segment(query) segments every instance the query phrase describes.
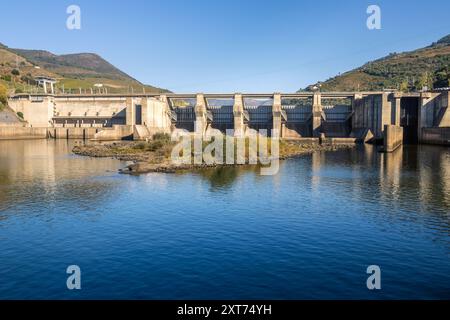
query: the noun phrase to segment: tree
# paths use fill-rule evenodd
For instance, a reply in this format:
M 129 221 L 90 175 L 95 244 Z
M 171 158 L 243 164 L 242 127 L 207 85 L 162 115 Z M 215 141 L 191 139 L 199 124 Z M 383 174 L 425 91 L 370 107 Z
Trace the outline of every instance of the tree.
M 408 92 L 409 90 L 409 85 L 407 80 L 403 80 L 400 84 L 400 86 L 399 90 L 403 92 Z
M 436 72 L 435 75 L 435 80 L 433 84 L 434 88 L 441 88 L 450 86 L 450 73 L 447 67 L 444 67 Z
M 428 72 L 424 72 L 415 83 L 415 89 L 417 90 L 421 90 L 425 88 L 430 89 L 432 88 L 433 81 L 431 76 Z
M 12 75 L 19 76 L 20 75 L 20 71 L 16 69 L 13 69 L 11 72 Z
M 8 101 L 8 91 L 7 87 L 0 83 L 0 104 L 2 104 L 6 106 Z

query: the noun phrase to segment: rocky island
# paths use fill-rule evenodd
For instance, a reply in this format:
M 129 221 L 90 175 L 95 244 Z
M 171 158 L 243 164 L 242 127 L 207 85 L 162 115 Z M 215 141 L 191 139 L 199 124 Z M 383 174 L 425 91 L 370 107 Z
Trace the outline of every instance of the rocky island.
M 129 161 L 133 163 L 120 170 L 120 173 L 129 174 L 141 174 L 155 172 L 174 173 L 189 170 L 195 170 L 210 167 L 242 165 L 249 165 L 249 151 L 251 147 L 247 138 L 245 139 L 246 155 L 245 160 L 245 164 L 205 163 L 196 163 L 192 160 L 188 163 L 174 163 L 172 160 L 172 153 L 177 143 L 172 141 L 169 135 L 165 134 L 155 134 L 151 140 L 147 141 L 126 141 L 108 142 L 88 144 L 75 146 L 72 151 L 77 155 L 93 157 L 108 157 L 117 159 L 123 161 Z M 345 142 L 336 143 L 331 140 L 311 139 L 305 139 L 303 140 L 279 140 L 279 154 L 278 159 L 283 160 L 321 151 L 332 151 L 351 148 L 355 146 L 354 143 L 343 141 Z M 268 146 L 269 156 L 271 153 L 271 138 L 259 137 L 259 139 L 265 139 Z M 207 144 L 203 143 L 202 150 L 206 150 Z

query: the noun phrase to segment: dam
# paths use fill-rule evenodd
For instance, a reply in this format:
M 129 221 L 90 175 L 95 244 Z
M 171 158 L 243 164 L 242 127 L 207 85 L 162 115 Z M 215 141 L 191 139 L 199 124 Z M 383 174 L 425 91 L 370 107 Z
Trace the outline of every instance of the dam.
M 264 129 L 277 135 L 283 139 L 315 139 L 319 138 L 385 141 L 387 131 L 394 141 L 386 149 L 394 149 L 401 143 L 415 144 L 424 143 L 450 145 L 450 127 L 449 90 L 407 93 L 392 91 L 370 92 L 306 92 L 287 94 L 280 93 L 246 94 L 239 93 L 227 94 L 134 94 L 130 95 L 104 94 L 19 94 L 9 98 L 9 107 L 15 112 L 22 115 L 24 121 L 20 124 L 10 125 L 6 124 L 0 125 L 0 139 L 31 137 L 63 139 L 81 139 L 114 140 L 126 139 L 143 140 L 148 139 L 156 133 L 168 133 L 179 132 L 204 134 L 212 130 L 234 130 L 234 135 L 246 135 L 249 131 Z

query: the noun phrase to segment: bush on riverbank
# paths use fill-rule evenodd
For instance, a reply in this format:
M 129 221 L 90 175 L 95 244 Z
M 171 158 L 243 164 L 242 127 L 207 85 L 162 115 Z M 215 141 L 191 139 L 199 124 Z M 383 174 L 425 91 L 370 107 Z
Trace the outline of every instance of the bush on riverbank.
M 8 101 L 8 91 L 7 87 L 0 83 L 0 110 L 3 110 L 6 105 L 7 107 Z
M 162 134 L 158 133 L 158 134 L 153 135 L 152 140 L 150 140 L 146 142 L 139 142 L 134 145 L 133 146 L 134 149 L 138 149 L 138 150 L 154 152 L 159 150 L 163 148 L 168 145 L 173 146 L 170 135 L 166 134 Z
M 0 103 L 4 103 L 2 104 L 7 105 L 8 103 L 8 88 L 4 85 L 0 83 Z

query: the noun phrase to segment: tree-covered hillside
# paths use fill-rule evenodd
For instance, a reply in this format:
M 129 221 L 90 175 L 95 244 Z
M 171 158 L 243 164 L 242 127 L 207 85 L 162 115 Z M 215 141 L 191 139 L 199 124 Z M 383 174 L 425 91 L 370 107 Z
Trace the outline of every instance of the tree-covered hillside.
M 314 86 L 319 87 L 323 91 L 358 91 L 392 89 L 396 89 L 404 91 L 418 91 L 425 87 L 430 88 L 449 87 L 450 71 L 450 34 L 428 47 L 409 52 L 401 53 L 393 53 L 383 58 L 368 63 L 358 68 L 335 77 L 308 87 L 307 90 L 311 90 Z

